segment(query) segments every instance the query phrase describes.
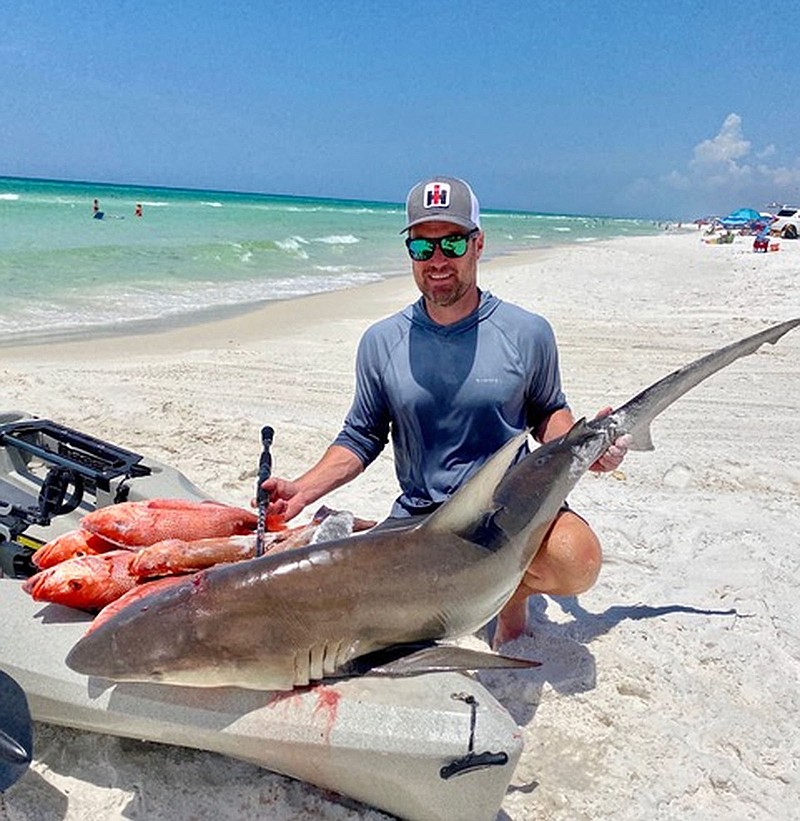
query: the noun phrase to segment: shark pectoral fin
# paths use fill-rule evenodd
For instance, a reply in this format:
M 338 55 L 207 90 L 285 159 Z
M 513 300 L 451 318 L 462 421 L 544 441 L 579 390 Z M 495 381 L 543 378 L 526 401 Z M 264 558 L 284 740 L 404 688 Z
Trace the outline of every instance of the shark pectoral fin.
M 347 677 L 357 675 L 365 675 L 387 677 L 404 677 L 436 672 L 443 672 L 473 670 L 493 668 L 529 668 L 541 666 L 541 662 L 501 655 L 492 652 L 426 642 L 397 645 L 365 655 L 353 660 L 338 671 L 335 677 Z
M 492 501 L 494 492 L 522 446 L 526 443 L 529 434 L 527 430 L 515 436 L 504 445 L 471 476 L 453 495 L 448 501 L 426 519 L 419 527 L 426 530 L 459 532 L 487 513 L 492 511 Z

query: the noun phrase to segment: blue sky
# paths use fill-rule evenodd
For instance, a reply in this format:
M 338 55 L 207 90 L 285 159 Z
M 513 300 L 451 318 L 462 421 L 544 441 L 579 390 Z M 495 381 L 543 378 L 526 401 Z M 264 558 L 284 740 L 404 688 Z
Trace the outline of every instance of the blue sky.
M 779 3 L 707 2 L 505 2 L 392 2 L 348 0 L 173 3 L 119 0 L 86 3 L 33 1 L 5 4 L 0 14 L 0 174 L 399 201 L 417 178 L 444 172 L 469 179 L 485 207 L 684 219 L 746 206 L 761 209 L 770 201 L 800 203 L 800 105 L 798 101 L 800 36 L 796 12 L 785 16 Z

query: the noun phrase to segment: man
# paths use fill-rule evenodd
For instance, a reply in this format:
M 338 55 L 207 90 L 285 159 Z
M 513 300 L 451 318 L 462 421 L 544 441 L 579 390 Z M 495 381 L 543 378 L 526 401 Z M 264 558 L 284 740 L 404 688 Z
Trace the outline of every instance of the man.
M 575 422 L 562 391 L 555 338 L 546 320 L 477 288 L 477 267 L 484 245 L 478 201 L 467 182 L 449 177 L 439 177 L 416 184 L 407 197 L 406 243 L 421 300 L 370 327 L 362 337 L 357 354 L 355 397 L 341 432 L 316 465 L 293 482 L 273 476 L 263 484 L 271 498 L 270 511 L 291 518 L 329 492 L 357 477 L 377 456 L 391 436 L 398 480 L 402 491 L 383 527 L 428 514 L 444 501 L 507 440 L 530 426 L 537 440 L 544 443 L 567 432 Z M 586 521 L 566 507 L 557 517 L 515 594 L 499 615 L 493 643 L 495 647 L 522 634 L 526 628 L 527 597 L 533 593 L 571 595 L 585 591 L 595 583 L 601 566 L 601 545 Z M 592 469 L 606 472 L 618 467 L 627 450 L 621 441 L 611 446 Z

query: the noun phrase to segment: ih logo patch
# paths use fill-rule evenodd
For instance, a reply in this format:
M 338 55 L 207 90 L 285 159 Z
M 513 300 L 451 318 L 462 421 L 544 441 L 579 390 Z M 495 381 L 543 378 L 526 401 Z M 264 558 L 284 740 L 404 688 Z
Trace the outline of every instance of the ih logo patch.
M 447 208 L 450 203 L 450 184 L 442 182 L 434 182 L 426 185 L 424 192 L 424 204 L 425 208 Z

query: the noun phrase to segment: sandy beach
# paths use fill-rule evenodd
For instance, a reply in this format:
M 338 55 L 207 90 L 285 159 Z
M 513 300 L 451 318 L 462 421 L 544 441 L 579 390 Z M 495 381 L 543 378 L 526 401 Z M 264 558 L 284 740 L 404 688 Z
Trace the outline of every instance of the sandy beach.
M 479 676 L 523 728 L 526 748 L 502 807 L 502 819 L 800 819 L 800 726 L 800 611 L 796 604 L 800 575 L 800 329 L 778 343 L 730 366 L 667 410 L 654 426 L 655 452 L 629 454 L 618 473 L 584 476 L 570 499 L 601 535 L 606 559 L 598 584 L 580 598 L 531 599 L 532 632 L 504 649 L 545 662 L 539 670 Z M 417 298 L 410 275 L 351 290 L 277 303 L 239 317 L 142 335 L 0 349 L 4 410 L 18 409 L 53 419 L 173 465 L 221 500 L 246 506 L 252 498 L 262 424 L 274 426 L 274 473 L 290 478 L 310 466 L 337 433 L 351 400 L 355 347 L 366 326 Z M 718 347 L 800 314 L 800 242 L 782 241 L 780 252 L 753 254 L 751 237 L 716 246 L 703 244 L 700 232 L 689 231 L 560 247 L 483 264 L 481 287 L 549 318 L 559 340 L 564 387 L 576 415 L 592 415 L 605 404 L 619 405 L 668 372 Z M 213 754 L 36 725 L 36 758 L 29 773 L 0 799 L 0 818 L 36 821 L 95 819 L 379 820 L 383 814 L 241 762 Z M 366 518 L 384 518 L 397 492 L 389 450 L 357 481 L 324 500 Z

